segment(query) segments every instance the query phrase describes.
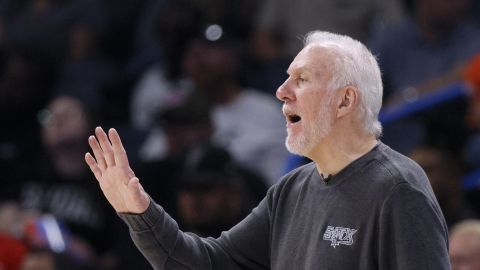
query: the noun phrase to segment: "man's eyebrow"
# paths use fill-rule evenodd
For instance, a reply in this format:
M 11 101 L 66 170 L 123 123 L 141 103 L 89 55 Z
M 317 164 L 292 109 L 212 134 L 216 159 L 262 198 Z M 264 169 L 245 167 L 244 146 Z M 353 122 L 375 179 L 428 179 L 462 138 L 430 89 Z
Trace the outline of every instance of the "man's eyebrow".
M 293 75 L 297 75 L 303 73 L 307 72 L 306 71 L 305 67 L 301 66 L 299 67 L 295 67 L 287 69 L 286 73 L 291 76 Z

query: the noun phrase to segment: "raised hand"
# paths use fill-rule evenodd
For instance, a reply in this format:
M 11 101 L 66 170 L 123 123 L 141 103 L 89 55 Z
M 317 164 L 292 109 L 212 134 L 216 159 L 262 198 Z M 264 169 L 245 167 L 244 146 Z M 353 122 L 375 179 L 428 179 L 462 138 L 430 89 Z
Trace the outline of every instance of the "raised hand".
M 86 153 L 85 160 L 98 181 L 101 189 L 109 202 L 118 213 L 143 213 L 149 207 L 150 199 L 139 182 L 132 169 L 130 168 L 126 152 L 122 144 L 120 137 L 115 129 L 109 129 L 108 136 L 100 126 L 95 129 L 95 136 L 91 135 L 88 139 L 89 144 L 93 152 L 93 157 L 90 153 Z

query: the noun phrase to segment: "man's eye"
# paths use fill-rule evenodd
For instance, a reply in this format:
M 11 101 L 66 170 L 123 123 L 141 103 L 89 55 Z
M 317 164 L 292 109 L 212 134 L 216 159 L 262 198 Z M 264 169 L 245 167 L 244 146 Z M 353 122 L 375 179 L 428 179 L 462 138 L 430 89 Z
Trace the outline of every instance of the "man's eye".
M 297 81 L 299 84 L 302 83 L 306 82 L 306 79 L 302 77 L 298 77 L 297 80 Z

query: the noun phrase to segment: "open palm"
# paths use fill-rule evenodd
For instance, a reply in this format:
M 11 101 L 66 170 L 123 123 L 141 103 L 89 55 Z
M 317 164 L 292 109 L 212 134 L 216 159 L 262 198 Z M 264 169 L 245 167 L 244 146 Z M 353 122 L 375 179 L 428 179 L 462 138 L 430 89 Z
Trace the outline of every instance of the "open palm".
M 128 158 L 119 136 L 115 129 L 110 129 L 107 135 L 102 128 L 98 127 L 95 130 L 95 136 L 91 135 L 88 139 L 89 144 L 93 152 L 93 157 L 90 153 L 86 153 L 85 160 L 98 181 L 105 196 L 109 202 L 117 212 L 124 213 L 142 213 L 147 209 L 150 202 L 149 196 L 145 192 L 129 165 Z

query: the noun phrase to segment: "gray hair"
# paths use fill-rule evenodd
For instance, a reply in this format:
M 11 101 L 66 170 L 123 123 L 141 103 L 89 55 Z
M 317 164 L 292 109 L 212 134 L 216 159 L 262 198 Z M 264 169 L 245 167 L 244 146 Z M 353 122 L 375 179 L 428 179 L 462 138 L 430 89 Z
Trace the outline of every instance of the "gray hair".
M 463 235 L 463 234 L 467 234 L 471 236 L 474 236 L 480 239 L 480 220 L 476 219 L 466 219 L 454 225 L 450 230 L 450 235 L 458 234 Z
M 377 60 L 367 48 L 362 43 L 347 36 L 321 31 L 309 32 L 305 39 L 304 46 L 317 45 L 331 50 L 335 55 L 335 59 L 333 65 L 333 77 L 330 83 L 330 87 L 335 90 L 349 85 L 358 88 L 360 95 L 360 110 L 359 119 L 363 122 L 365 130 L 370 134 L 375 135 L 378 139 L 382 132 L 382 126 L 378 119 L 379 112 L 382 105 L 383 88 L 380 69 Z

